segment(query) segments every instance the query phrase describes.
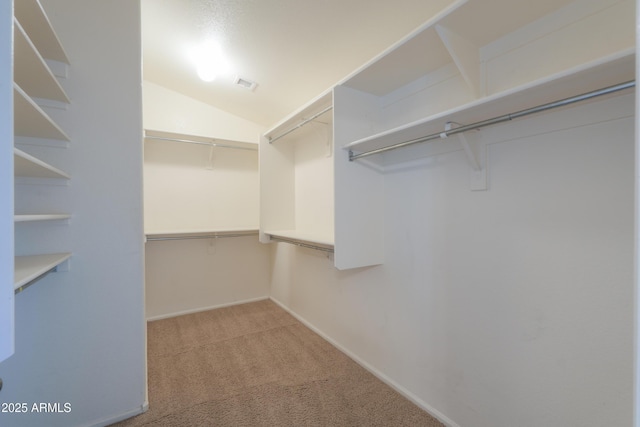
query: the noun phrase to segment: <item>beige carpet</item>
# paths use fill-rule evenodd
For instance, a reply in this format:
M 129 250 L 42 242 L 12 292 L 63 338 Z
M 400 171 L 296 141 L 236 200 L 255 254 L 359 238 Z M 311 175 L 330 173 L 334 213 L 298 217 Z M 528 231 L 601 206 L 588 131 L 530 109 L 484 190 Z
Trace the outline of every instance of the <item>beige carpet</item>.
M 151 322 L 148 326 L 148 352 L 149 412 L 114 425 L 119 426 L 293 426 L 443 426 L 439 422 L 383 383 L 272 302 L 267 300 Z

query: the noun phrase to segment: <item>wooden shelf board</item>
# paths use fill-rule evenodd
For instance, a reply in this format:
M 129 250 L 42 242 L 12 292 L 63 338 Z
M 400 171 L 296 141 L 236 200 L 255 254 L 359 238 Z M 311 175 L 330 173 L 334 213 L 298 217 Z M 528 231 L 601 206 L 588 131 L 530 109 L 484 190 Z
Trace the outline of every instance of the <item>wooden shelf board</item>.
M 64 90 L 43 59 L 38 52 L 28 36 L 18 22 L 14 20 L 14 81 L 30 95 L 28 96 L 53 100 L 61 102 L 69 103 L 69 99 Z
M 71 253 L 57 253 L 53 254 L 38 255 L 26 256 L 16 256 L 15 259 L 14 282 L 14 288 L 16 290 L 34 280 L 66 261 L 71 257 Z
M 39 0 L 22 0 L 14 2 L 14 15 L 28 34 L 41 55 L 45 58 L 69 64 L 69 59 Z
M 19 136 L 70 141 L 70 139 L 66 134 L 18 85 L 14 83 L 14 133 Z
M 70 176 L 66 173 L 14 147 L 14 175 L 21 177 L 46 178 L 65 179 L 70 179 Z
M 428 135 L 444 131 L 447 122 L 451 121 L 465 125 L 518 111 L 624 82 L 635 79 L 635 54 L 632 48 L 607 57 L 524 85 L 482 98 L 461 106 L 349 143 L 342 148 L 360 152 L 368 151 L 400 143 Z

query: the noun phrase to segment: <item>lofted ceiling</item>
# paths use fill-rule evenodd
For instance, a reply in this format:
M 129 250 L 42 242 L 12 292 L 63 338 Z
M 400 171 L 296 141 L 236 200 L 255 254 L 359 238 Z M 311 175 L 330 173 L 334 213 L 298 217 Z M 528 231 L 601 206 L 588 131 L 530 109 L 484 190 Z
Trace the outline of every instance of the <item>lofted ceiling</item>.
M 323 92 L 406 35 L 448 5 L 453 0 L 142 0 L 142 22 L 144 79 L 264 126 L 271 126 L 302 105 Z M 207 39 L 215 39 L 229 58 L 232 70 L 210 82 L 200 80 L 189 57 L 190 50 Z M 236 77 L 256 82 L 257 86 L 253 91 L 233 84 Z

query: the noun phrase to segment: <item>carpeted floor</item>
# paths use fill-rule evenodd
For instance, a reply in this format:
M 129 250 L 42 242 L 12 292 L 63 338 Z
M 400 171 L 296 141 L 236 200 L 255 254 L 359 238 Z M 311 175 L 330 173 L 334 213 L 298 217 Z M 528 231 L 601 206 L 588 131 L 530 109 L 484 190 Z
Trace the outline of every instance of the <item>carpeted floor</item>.
M 152 322 L 148 323 L 148 361 L 149 409 L 146 413 L 116 424 L 121 427 L 148 426 L 267 426 L 271 427 L 282 426 L 444 426 L 379 380 L 272 302 L 266 300 Z

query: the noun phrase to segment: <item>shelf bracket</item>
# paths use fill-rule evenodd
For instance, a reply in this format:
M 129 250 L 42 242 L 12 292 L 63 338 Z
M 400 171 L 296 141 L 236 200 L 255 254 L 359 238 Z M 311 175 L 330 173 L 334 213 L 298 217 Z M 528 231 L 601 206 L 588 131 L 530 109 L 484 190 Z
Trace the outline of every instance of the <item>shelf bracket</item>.
M 209 154 L 207 162 L 205 166 L 206 171 L 207 170 L 213 170 L 214 166 L 215 156 L 215 146 L 211 143 L 209 150 Z
M 476 142 L 469 142 L 464 133 L 457 133 L 456 135 L 464 151 L 471 168 L 470 177 L 470 187 L 471 191 L 482 191 L 487 190 L 486 171 L 486 145 Z M 463 126 L 454 122 L 447 122 L 445 125 L 445 131 L 440 135 L 443 139 L 448 137 L 447 133 L 453 129 L 453 125 Z

